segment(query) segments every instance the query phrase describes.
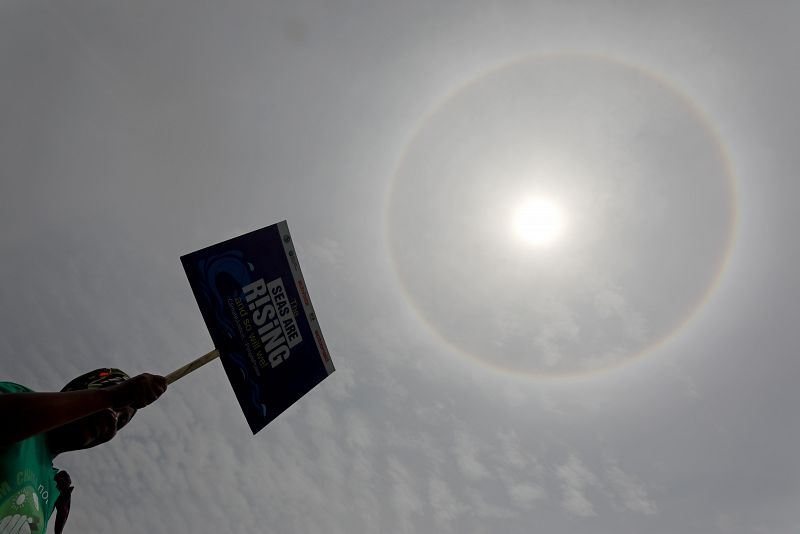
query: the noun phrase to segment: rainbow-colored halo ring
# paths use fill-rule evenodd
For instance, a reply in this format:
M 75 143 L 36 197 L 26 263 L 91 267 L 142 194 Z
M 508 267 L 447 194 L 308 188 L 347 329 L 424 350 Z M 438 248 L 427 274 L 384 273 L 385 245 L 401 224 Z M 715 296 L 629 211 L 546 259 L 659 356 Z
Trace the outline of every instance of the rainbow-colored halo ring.
M 666 79 L 643 68 L 606 57 L 578 54 L 556 54 L 526 58 L 495 68 L 458 87 L 423 119 L 404 150 L 386 199 L 385 239 L 400 287 L 419 317 L 460 356 L 500 371 L 530 377 L 575 377 L 618 367 L 651 352 L 682 329 L 711 296 L 731 254 L 737 223 L 737 193 L 731 164 L 715 128 L 689 97 Z M 540 248 L 522 246 L 510 230 L 511 213 L 527 198 L 553 198 L 564 211 L 564 229 L 557 242 Z

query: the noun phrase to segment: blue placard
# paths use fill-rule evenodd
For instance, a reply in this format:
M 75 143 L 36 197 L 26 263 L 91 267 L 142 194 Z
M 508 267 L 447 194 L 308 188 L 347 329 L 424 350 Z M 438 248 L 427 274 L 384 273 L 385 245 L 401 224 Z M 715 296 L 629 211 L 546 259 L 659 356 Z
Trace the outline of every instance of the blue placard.
M 250 427 L 254 434 L 334 371 L 302 274 L 286 221 L 278 223 L 183 256 L 181 260 L 193 291 L 225 370 Z

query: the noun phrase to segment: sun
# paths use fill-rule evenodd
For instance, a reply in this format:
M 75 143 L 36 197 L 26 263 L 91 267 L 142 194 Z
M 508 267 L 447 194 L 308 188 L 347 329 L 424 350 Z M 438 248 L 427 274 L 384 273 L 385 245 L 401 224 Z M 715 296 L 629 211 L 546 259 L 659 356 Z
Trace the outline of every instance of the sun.
M 516 210 L 513 214 L 512 225 L 515 235 L 522 241 L 530 246 L 541 247 L 552 245 L 562 236 L 565 224 L 565 218 L 563 210 L 556 201 L 548 197 L 532 197 L 525 200 Z

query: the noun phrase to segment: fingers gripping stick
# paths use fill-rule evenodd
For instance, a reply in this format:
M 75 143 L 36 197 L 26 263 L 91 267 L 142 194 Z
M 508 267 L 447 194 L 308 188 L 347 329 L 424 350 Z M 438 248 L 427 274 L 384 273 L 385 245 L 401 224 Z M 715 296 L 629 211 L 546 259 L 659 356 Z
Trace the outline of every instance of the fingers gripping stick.
M 178 369 L 170 373 L 165 377 L 168 385 L 172 383 L 209 362 L 219 357 L 220 355 L 219 351 L 215 349 Z

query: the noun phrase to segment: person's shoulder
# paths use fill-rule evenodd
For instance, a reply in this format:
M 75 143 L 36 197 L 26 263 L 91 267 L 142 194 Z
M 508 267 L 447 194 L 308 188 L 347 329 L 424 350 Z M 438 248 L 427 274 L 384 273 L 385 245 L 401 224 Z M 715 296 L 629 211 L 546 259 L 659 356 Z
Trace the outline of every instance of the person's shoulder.
M 0 381 L 0 394 L 7 393 L 13 393 L 32 392 L 33 390 L 25 386 L 12 382 Z

